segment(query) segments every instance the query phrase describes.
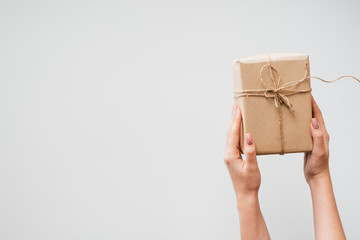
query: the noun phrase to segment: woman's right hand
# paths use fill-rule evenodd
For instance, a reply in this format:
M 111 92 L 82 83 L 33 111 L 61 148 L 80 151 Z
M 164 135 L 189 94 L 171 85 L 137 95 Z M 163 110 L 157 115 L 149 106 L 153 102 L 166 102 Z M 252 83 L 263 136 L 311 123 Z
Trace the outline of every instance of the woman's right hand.
M 325 127 L 324 120 L 320 110 L 312 96 L 312 105 L 313 117 L 310 124 L 311 133 L 313 138 L 313 148 L 311 152 L 305 153 L 304 160 L 304 174 L 310 188 L 312 197 L 315 233 L 315 239 L 338 240 L 345 240 L 346 238 L 337 208 L 329 170 L 329 135 Z
M 330 173 L 329 172 L 329 135 L 325 127 L 324 119 L 320 110 L 313 97 L 312 98 L 312 107 L 313 117 L 310 124 L 311 133 L 313 140 L 313 147 L 312 152 L 305 153 L 304 158 L 304 174 L 307 181 L 309 185 L 313 180 L 324 177 L 329 177 Z

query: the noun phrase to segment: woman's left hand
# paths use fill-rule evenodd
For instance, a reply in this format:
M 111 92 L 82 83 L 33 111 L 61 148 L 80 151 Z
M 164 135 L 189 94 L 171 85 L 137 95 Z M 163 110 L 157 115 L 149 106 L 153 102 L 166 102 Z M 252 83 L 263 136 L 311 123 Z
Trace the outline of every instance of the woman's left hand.
M 235 191 L 238 202 L 248 198 L 257 197 L 261 181 L 261 177 L 257 162 L 255 145 L 254 141 L 249 133 L 246 134 L 244 154 L 246 159 L 243 159 L 238 148 L 240 139 L 240 127 L 242 119 L 241 114 L 240 108 L 236 105 L 234 105 L 232 114 L 232 118 L 228 132 L 226 142 L 225 152 L 224 157 L 224 161 L 227 167 L 230 174 Z

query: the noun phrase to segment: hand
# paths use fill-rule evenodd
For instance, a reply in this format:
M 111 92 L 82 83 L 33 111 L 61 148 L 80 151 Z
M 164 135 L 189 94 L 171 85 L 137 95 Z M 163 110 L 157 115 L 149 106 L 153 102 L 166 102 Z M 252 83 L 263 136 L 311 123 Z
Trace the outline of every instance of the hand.
M 246 134 L 246 142 L 244 151 L 246 159 L 244 161 L 242 158 L 238 148 L 240 139 L 241 110 L 238 106 L 234 105 L 232 115 L 231 121 L 227 136 L 224 158 L 224 160 L 230 174 L 237 198 L 237 205 L 239 214 L 240 224 L 241 239 L 247 240 L 248 239 L 270 239 L 270 236 L 260 208 L 258 197 L 258 191 L 260 186 L 261 178 L 256 157 L 255 143 L 250 134 Z
M 324 176 L 329 178 L 329 166 L 328 162 L 329 158 L 329 135 L 325 127 L 325 123 L 320 110 L 313 97 L 312 98 L 312 105 L 313 117 L 310 124 L 311 134 L 313 138 L 313 148 L 312 152 L 305 153 L 304 158 L 304 173 L 306 180 L 309 184 L 314 180 L 320 178 Z
M 235 191 L 238 201 L 248 197 L 257 197 L 258 191 L 260 186 L 261 180 L 260 172 L 258 167 L 256 155 L 255 144 L 250 134 L 246 134 L 246 142 L 244 151 L 245 155 L 245 160 L 243 160 L 238 148 L 240 139 L 241 112 L 240 108 L 234 104 L 231 121 L 227 136 L 224 158 L 224 160 L 230 174 Z
M 337 208 L 329 171 L 329 135 L 325 127 L 324 120 L 320 110 L 312 96 L 312 103 L 313 117 L 310 124 L 311 133 L 313 138 L 313 152 L 305 153 L 304 160 L 304 174 L 310 188 L 312 197 L 315 233 L 315 239 L 338 240 L 346 238 Z

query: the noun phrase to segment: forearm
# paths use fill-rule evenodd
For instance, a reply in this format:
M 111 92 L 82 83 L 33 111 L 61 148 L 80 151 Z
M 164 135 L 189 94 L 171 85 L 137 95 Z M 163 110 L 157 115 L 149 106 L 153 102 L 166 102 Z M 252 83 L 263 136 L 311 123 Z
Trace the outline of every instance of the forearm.
M 240 222 L 241 240 L 247 240 L 249 239 L 254 240 L 260 239 L 262 240 L 266 240 L 270 239 L 266 224 L 261 211 L 259 203 L 258 196 L 249 196 L 238 199 L 238 209 Z
M 327 173 L 322 176 L 312 180 L 309 184 L 311 191 L 313 204 L 313 208 L 315 231 L 315 238 L 318 240 L 326 239 L 327 240 L 335 239 L 337 240 L 342 239 L 346 239 L 341 222 L 337 208 L 332 186 L 330 175 Z

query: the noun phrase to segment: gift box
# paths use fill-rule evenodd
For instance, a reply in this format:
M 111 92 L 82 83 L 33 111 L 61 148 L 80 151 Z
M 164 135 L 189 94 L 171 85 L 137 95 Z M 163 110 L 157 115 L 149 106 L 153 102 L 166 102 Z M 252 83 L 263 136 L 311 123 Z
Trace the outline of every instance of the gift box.
M 246 132 L 251 134 L 256 144 L 256 151 L 258 155 L 271 154 L 279 154 L 301 152 L 307 152 L 312 150 L 312 139 L 310 129 L 310 124 L 312 116 L 309 59 L 308 55 L 304 54 L 270 54 L 260 55 L 242 58 L 234 61 L 233 67 L 234 77 L 234 102 L 242 109 L 242 122 L 240 132 L 240 143 L 239 150 L 243 153 Z

